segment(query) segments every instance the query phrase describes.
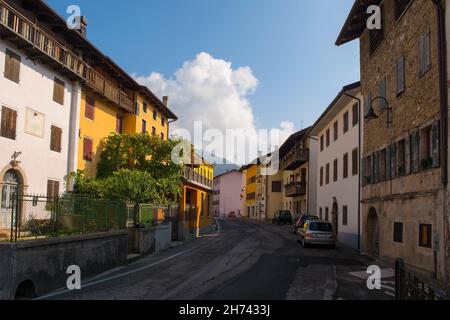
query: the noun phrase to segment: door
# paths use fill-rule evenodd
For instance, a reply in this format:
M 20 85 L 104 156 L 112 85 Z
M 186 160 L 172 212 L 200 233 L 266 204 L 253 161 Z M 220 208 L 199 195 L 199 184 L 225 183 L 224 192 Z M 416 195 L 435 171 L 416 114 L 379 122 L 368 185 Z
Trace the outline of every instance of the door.
M 11 229 L 11 218 L 13 206 L 13 196 L 18 193 L 19 187 L 19 178 L 14 171 L 10 170 L 5 174 L 3 182 L 4 184 L 2 188 L 1 200 L 0 207 L 0 229 Z

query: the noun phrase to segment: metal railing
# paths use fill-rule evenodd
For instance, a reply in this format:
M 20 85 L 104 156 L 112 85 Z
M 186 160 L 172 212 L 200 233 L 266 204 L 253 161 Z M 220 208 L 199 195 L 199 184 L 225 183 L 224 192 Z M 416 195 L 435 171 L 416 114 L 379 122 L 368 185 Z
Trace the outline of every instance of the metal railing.
M 190 167 L 185 166 L 183 170 L 183 176 L 186 181 L 198 184 L 209 189 L 212 189 L 213 185 L 213 181 L 206 177 L 196 172 Z
M 62 197 L 50 198 L 42 196 L 26 195 L 16 195 L 13 196 L 13 204 L 11 212 L 11 222 L 8 240 L 12 242 L 41 239 L 51 237 L 55 237 L 67 235 L 84 234 L 126 229 L 127 212 L 125 203 L 106 200 L 93 199 L 89 197 L 72 195 Z
M 424 277 L 418 275 L 412 271 L 407 269 L 403 260 L 401 259 L 397 259 L 395 269 L 395 296 L 396 300 L 449 300 L 449 296 L 446 292 L 439 288 L 430 280 L 424 280 Z
M 127 93 L 122 91 L 120 87 L 110 82 L 102 75 L 91 67 L 81 58 L 28 19 L 19 12 L 7 4 L 4 0 L 0 0 L 0 25 L 6 28 L 17 35 L 33 48 L 38 50 L 66 68 L 77 76 L 81 78 L 94 89 L 113 102 L 130 112 L 134 112 L 133 99 L 129 97 Z

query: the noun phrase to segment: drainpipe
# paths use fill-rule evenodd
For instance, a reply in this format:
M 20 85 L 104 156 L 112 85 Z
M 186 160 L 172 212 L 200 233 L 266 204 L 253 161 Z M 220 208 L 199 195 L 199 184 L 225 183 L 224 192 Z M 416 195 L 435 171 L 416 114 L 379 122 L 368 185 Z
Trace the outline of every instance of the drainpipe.
M 359 180 L 358 187 L 358 233 L 357 246 L 358 252 L 361 252 L 361 192 L 362 184 L 361 169 L 361 165 L 362 149 L 361 151 L 362 143 L 362 135 L 361 130 L 362 126 L 361 111 L 361 99 L 346 92 L 344 94 L 350 98 L 357 100 L 358 104 L 358 114 L 359 118 L 358 127 L 358 159 L 359 157 L 358 166 L 358 182 Z
M 443 218 L 444 256 L 444 260 L 447 258 L 445 245 L 447 236 L 446 231 L 447 203 L 447 192 L 446 188 L 448 184 L 448 100 L 447 68 L 446 61 L 446 44 L 445 17 L 444 8 L 441 0 L 432 0 L 436 7 L 438 34 L 438 46 L 439 51 L 438 55 L 439 65 L 440 101 L 440 115 L 441 137 L 441 176 L 444 192 Z M 437 279 L 437 252 L 435 248 L 434 252 L 435 260 L 435 276 Z M 444 261 L 444 274 L 446 269 Z

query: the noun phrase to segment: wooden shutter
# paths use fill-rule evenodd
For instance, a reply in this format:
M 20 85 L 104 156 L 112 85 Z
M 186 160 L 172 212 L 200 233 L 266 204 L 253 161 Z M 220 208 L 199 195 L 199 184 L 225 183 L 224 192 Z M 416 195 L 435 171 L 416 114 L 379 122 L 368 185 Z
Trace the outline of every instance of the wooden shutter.
M 384 77 L 379 83 L 378 87 L 379 92 L 379 96 L 383 98 L 386 98 L 386 80 Z M 379 102 L 380 110 L 384 110 L 386 107 L 386 101 L 383 99 L 379 99 Z
M 348 177 L 348 164 L 349 156 L 347 152 L 345 155 L 344 153 L 343 160 L 343 177 L 344 179 Z
M 403 57 L 401 57 L 397 60 L 396 65 L 396 72 L 397 84 L 396 93 L 398 94 L 402 93 L 405 89 L 405 58 Z
M 352 152 L 352 175 L 357 175 L 358 173 L 358 165 L 359 161 L 358 156 L 359 158 L 358 149 L 354 149 Z
M 122 134 L 123 128 L 123 120 L 122 116 L 118 115 L 116 117 L 116 133 Z
M 59 181 L 48 180 L 47 183 L 47 197 L 50 198 L 54 198 L 58 196 L 59 194 Z
M 62 105 L 64 104 L 64 97 L 65 85 L 64 81 L 61 80 L 55 77 L 54 80 L 54 85 L 53 100 L 58 103 Z
M 391 158 L 391 178 L 394 179 L 397 177 L 397 163 L 396 158 L 397 150 L 397 146 L 395 143 L 389 146 L 390 150 Z
M 138 117 L 140 113 L 140 107 L 139 102 L 136 102 L 135 111 L 135 113 Z
M 386 180 L 390 180 L 391 178 L 391 150 L 389 146 L 387 147 L 386 148 L 386 162 L 385 166 L 386 174 Z
M 405 164 L 404 162 L 405 168 L 405 175 L 409 175 L 411 172 L 411 143 L 410 138 L 409 136 L 405 138 Z
M 62 133 L 62 129 L 54 126 L 51 126 L 51 138 L 50 149 L 53 151 L 57 152 L 61 152 Z
M 364 116 L 368 114 L 369 109 L 371 108 L 372 94 L 370 93 L 369 92 L 364 101 Z
M 416 173 L 420 171 L 420 134 L 419 132 L 415 132 L 410 136 L 411 142 L 411 169 L 412 173 Z
M 379 152 L 375 152 L 373 156 L 373 161 L 374 167 L 373 172 L 374 170 L 374 183 L 378 183 L 379 181 Z
M 15 140 L 16 136 L 17 111 L 16 113 L 16 111 L 6 107 L 2 107 L 1 131 L 0 134 L 4 137 L 10 139 Z
M 353 126 L 356 126 L 359 122 L 359 115 L 358 104 L 354 104 L 352 108 L 352 122 Z
M 432 164 L 433 168 L 439 167 L 440 163 L 440 122 L 438 121 L 434 123 L 433 123 L 432 127 L 431 140 L 432 138 L 431 145 L 431 152 Z
M 87 161 L 91 161 L 92 160 L 92 156 L 93 144 L 92 140 L 88 138 L 84 138 L 83 143 L 83 159 Z
M 20 79 L 20 71 L 21 57 L 10 50 L 6 49 L 5 61 L 5 65 L 4 76 L 10 80 L 15 82 L 18 83 Z
M 365 186 L 366 184 L 367 179 L 366 178 L 365 172 L 366 158 L 362 158 L 361 161 L 361 172 L 362 182 L 362 186 Z
M 89 119 L 94 120 L 95 114 L 95 98 L 91 96 L 87 96 L 86 98 L 85 113 L 85 117 Z

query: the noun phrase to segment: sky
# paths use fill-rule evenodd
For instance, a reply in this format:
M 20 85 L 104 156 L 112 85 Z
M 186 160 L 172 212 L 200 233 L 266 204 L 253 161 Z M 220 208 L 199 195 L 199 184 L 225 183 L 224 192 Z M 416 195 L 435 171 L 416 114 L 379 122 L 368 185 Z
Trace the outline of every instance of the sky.
M 351 0 L 109 0 L 47 0 L 62 16 L 70 16 L 66 12 L 68 5 L 77 4 L 88 21 L 88 38 L 99 48 L 143 84 L 147 85 L 159 96 L 170 94 L 170 107 L 180 118 L 177 127 L 186 127 L 196 120 L 202 120 L 206 126 L 221 129 L 239 127 L 258 129 L 280 128 L 283 139 L 295 131 L 313 124 L 341 89 L 345 85 L 359 80 L 359 48 L 357 40 L 338 48 L 334 43 L 354 1 Z

